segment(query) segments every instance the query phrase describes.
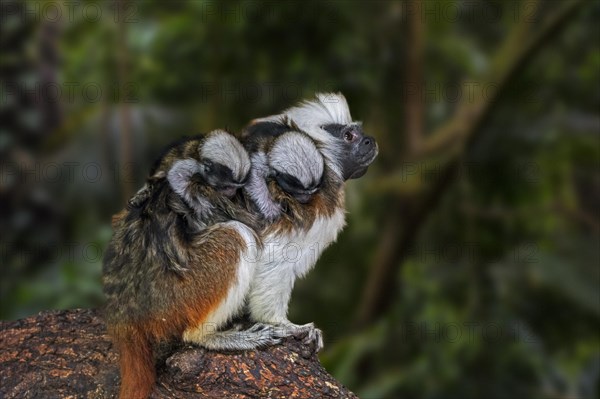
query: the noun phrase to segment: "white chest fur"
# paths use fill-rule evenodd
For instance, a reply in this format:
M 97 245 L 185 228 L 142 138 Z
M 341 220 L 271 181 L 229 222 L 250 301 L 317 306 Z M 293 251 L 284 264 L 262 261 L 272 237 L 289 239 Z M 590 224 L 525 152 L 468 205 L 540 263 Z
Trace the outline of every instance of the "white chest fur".
M 294 230 L 287 234 L 276 234 L 265 237 L 264 242 L 264 250 L 261 257 L 261 264 L 272 265 L 269 267 L 281 267 L 293 271 L 294 275 L 300 277 L 304 275 L 314 266 L 324 249 L 336 240 L 337 236 L 344 226 L 345 222 L 344 212 L 341 208 L 330 217 L 326 218 L 318 218 L 308 231 L 302 231 Z
M 287 309 L 295 279 L 304 275 L 313 267 L 324 249 L 334 242 L 345 223 L 345 214 L 344 209 L 340 208 L 330 217 L 317 219 L 308 231 L 295 231 L 285 234 L 272 234 L 263 238 L 264 249 L 259 256 L 248 299 L 249 310 L 254 320 L 263 322 L 282 323 L 287 321 Z

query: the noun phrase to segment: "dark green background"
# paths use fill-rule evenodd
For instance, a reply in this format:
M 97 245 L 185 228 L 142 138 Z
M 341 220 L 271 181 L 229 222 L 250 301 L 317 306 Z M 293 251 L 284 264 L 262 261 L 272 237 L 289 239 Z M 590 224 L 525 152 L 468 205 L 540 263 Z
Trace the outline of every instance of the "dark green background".
M 149 166 L 163 145 L 181 136 L 225 127 L 237 133 L 250 119 L 274 113 L 320 91 L 341 91 L 348 99 L 353 114 L 380 143 L 380 156 L 364 178 L 347 183 L 348 226 L 306 279 L 298 283 L 291 304 L 291 321 L 314 322 L 325 331 L 326 346 L 321 358 L 328 370 L 364 398 L 594 398 L 598 394 L 600 366 L 599 234 L 600 230 L 600 4 L 596 1 L 343 1 L 139 1 L 119 6 L 110 1 L 46 2 L 2 0 L 1 24 L 0 151 L 2 158 L 0 319 L 16 319 L 45 309 L 101 306 L 100 274 L 102 254 L 111 235 L 110 218 L 143 182 Z

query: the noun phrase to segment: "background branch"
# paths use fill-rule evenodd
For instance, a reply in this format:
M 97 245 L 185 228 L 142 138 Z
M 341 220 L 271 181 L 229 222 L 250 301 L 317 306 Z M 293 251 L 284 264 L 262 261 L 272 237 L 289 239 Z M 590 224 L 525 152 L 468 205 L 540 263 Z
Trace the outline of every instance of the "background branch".
M 508 84 L 568 21 L 583 2 L 575 0 L 562 3 L 557 10 L 544 19 L 537 32 L 530 33 L 532 22 L 523 17 L 509 35 L 494 60 L 488 76 L 481 82 L 494 83 L 498 89 L 493 93 L 487 93 L 484 99 L 480 90 L 477 99 L 460 104 L 454 117 L 432 133 L 425 142 L 423 151 L 408 161 L 425 162 L 442 149 L 448 154 L 443 169 L 431 187 L 421 181 L 416 185 L 421 193 L 414 207 L 410 207 L 404 219 L 398 210 L 392 211 L 387 228 L 400 230 L 395 243 L 383 242 L 376 253 L 370 274 L 362 295 L 361 306 L 355 320 L 355 326 L 360 329 L 376 320 L 389 306 L 395 286 L 395 277 L 401 264 L 406 258 L 421 228 L 453 180 L 461 156 L 481 131 L 482 123 L 491 113 Z M 405 183 L 401 181 L 389 182 L 382 181 L 392 177 L 374 182 L 381 187 L 394 187 Z M 399 201 L 399 206 L 406 207 L 405 203 Z

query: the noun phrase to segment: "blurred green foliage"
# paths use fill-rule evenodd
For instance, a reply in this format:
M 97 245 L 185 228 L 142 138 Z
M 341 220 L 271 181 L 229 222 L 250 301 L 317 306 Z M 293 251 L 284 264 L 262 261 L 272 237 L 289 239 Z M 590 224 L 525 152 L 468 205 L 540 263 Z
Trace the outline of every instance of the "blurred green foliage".
M 529 40 L 542 28 L 543 22 L 567 1 L 427 1 L 416 11 L 403 1 L 282 1 L 135 1 L 120 8 L 113 2 L 84 1 L 70 6 L 61 2 L 2 1 L 0 148 L 2 160 L 0 319 L 16 319 L 44 309 L 98 306 L 102 303 L 100 276 L 102 252 L 111 236 L 110 216 L 123 207 L 126 195 L 141 185 L 151 162 L 165 144 L 179 137 L 222 127 L 238 132 L 250 119 L 275 113 L 318 91 L 341 91 L 347 96 L 353 114 L 380 143 L 381 157 L 364 178 L 347 184 L 348 226 L 306 279 L 298 284 L 291 305 L 291 321 L 314 322 L 325 331 L 326 347 L 321 359 L 329 371 L 364 398 L 597 398 L 600 370 L 600 136 L 600 2 L 585 0 L 554 34 L 542 39 L 541 49 L 519 66 L 507 82 L 490 80 L 504 89 L 475 133 L 477 138 L 456 153 L 448 149 L 422 159 L 407 149 L 407 104 L 417 97 L 424 116 L 423 140 L 461 110 L 468 88 L 496 67 L 492 62 L 507 39 L 523 25 L 530 29 L 521 41 Z M 456 158 L 457 174 L 432 205 L 401 257 L 391 259 L 393 287 L 385 292 L 386 307 L 365 325 L 356 322 L 366 282 L 375 271 L 384 242 L 400 243 L 402 238 L 390 222 L 393 211 L 408 218 L 428 187 L 443 178 L 447 159 Z M 408 55 L 416 42 L 407 25 L 416 12 L 423 25 L 422 68 L 424 88 L 412 92 Z M 55 22 L 52 6 L 63 14 Z M 473 104 L 486 101 L 475 95 Z

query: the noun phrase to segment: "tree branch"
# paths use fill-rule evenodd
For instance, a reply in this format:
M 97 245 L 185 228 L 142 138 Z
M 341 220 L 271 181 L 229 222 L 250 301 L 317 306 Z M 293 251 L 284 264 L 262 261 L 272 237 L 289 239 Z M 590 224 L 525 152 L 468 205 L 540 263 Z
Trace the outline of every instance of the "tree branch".
M 405 221 L 399 217 L 394 219 L 392 223 L 404 224 L 394 246 L 383 241 L 376 256 L 372 271 L 363 292 L 360 309 L 355 320 L 355 327 L 360 328 L 372 322 L 386 310 L 393 297 L 395 276 L 401 263 L 408 257 L 412 245 L 424 223 L 454 179 L 460 157 L 481 131 L 482 124 L 489 116 L 511 80 L 565 24 L 583 2 L 582 0 L 574 0 L 562 3 L 558 10 L 545 19 L 538 31 L 528 40 L 530 21 L 522 19 L 509 35 L 494 61 L 488 78 L 483 82 L 494 82 L 498 89 L 493 93 L 486 93 L 485 99 L 479 94 L 480 101 L 463 102 L 458 108 L 454 117 L 436 130 L 424 144 L 424 151 L 411 161 L 417 162 L 443 150 L 447 158 L 441 172 L 431 188 L 426 182 L 420 181 L 418 186 L 423 192 L 418 206 L 407 213 Z M 384 187 L 394 187 L 402 183 L 388 179 L 379 179 L 375 184 Z M 391 174 L 396 178 L 398 174 Z
M 0 322 L 0 398 L 116 398 L 119 386 L 118 356 L 106 332 L 105 326 L 97 311 L 91 310 L 46 311 L 33 317 L 11 322 Z M 358 398 L 325 371 L 312 351 L 297 340 L 290 338 L 282 344 L 261 350 L 238 352 L 216 352 L 188 346 L 180 347 L 158 364 L 158 380 L 151 397 L 155 399 L 266 398 Z

